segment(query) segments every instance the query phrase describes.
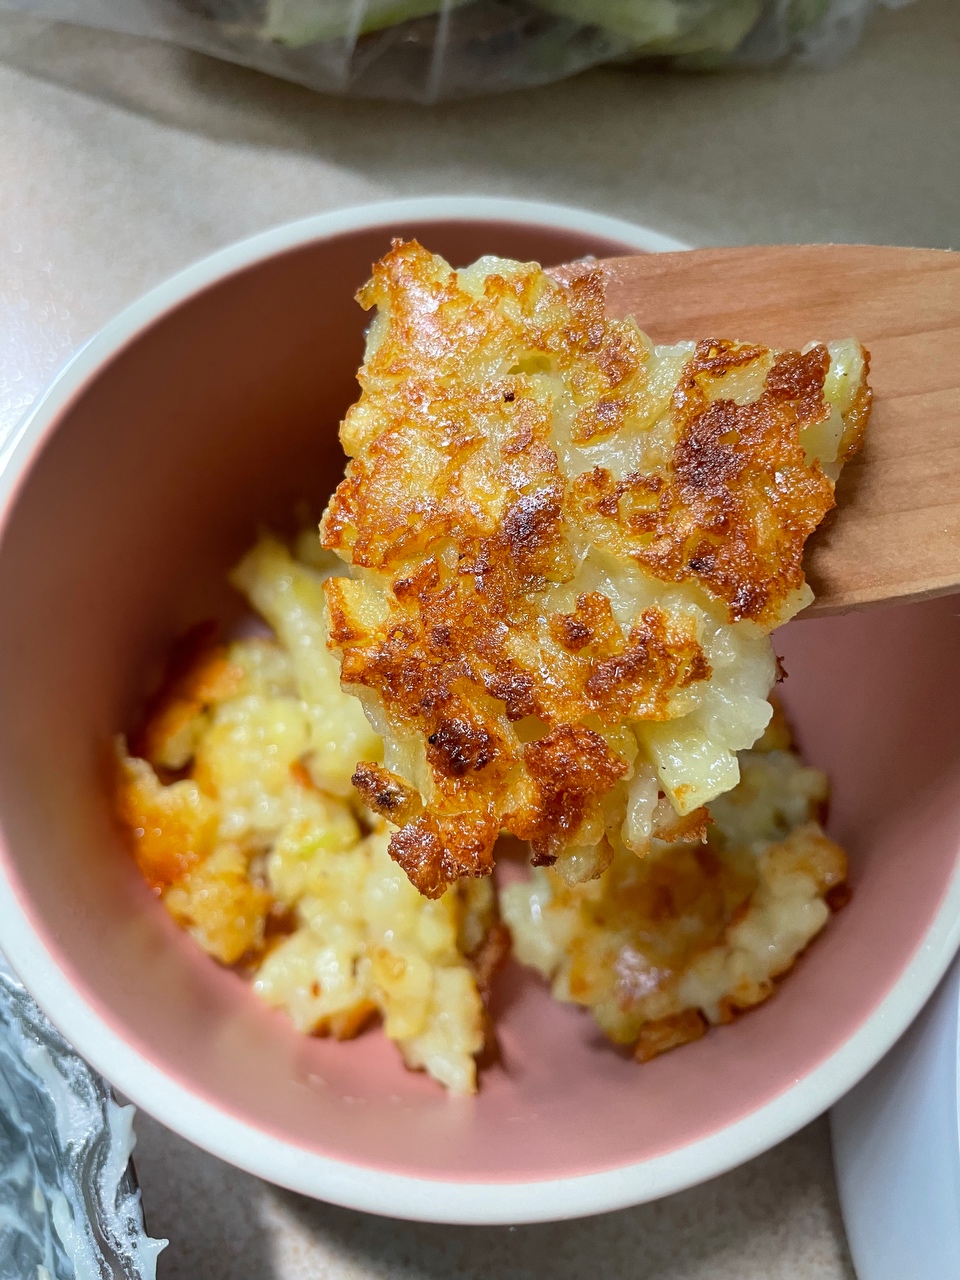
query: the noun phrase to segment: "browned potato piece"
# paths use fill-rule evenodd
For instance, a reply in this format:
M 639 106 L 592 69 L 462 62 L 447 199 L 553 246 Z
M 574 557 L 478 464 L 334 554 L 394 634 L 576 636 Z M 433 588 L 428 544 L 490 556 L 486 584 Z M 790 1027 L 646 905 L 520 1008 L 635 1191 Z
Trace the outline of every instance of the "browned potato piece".
M 385 745 L 383 766 L 356 774 L 365 800 L 398 826 L 389 849 L 422 893 L 435 897 L 457 878 L 489 874 L 501 831 L 531 842 L 537 864 L 559 864 L 570 881 L 598 875 L 623 846 L 642 855 L 654 830 L 670 828 L 659 799 L 684 819 L 738 781 L 736 752 L 750 746 L 767 725 L 776 666 L 767 633 L 812 599 L 800 566 L 805 541 L 834 503 L 834 478 L 860 438 L 869 407 L 866 353 L 853 341 L 784 352 L 719 338 L 655 348 L 633 322 L 605 318 L 602 275 L 588 264 L 561 283 L 535 265 L 486 258 L 459 273 L 417 244 L 396 242 L 358 298 L 376 311 L 359 380 L 363 392 L 342 423 L 341 438 L 351 462 L 322 522 L 322 541 L 352 566 L 351 575 L 326 581 L 331 645 L 340 656 L 343 687 L 358 695 Z

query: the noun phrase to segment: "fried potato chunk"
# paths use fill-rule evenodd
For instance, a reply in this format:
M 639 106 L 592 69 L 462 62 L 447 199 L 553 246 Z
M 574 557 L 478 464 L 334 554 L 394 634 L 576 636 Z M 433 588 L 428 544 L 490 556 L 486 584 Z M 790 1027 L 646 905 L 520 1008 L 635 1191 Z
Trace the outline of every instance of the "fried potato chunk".
M 341 440 L 351 460 L 320 526 L 323 544 L 350 564 L 350 575 L 325 581 L 331 647 L 340 655 L 342 687 L 358 696 L 384 743 L 383 763 L 363 764 L 354 778 L 366 801 L 397 826 L 389 850 L 424 895 L 437 896 L 458 877 L 486 875 L 501 831 L 531 842 L 536 864 L 560 863 L 569 881 L 598 875 L 622 847 L 640 853 L 679 816 L 702 824 L 701 806 L 738 783 L 737 755 L 765 730 L 776 667 L 768 633 L 813 599 L 800 565 L 805 541 L 834 503 L 834 479 L 862 438 L 870 408 L 867 353 L 854 340 L 784 352 L 722 339 L 655 347 L 633 322 L 606 319 L 601 273 L 588 265 L 558 281 L 535 265 L 486 257 L 460 272 L 416 243 L 395 243 L 357 298 L 376 311 L 359 380 L 363 392 L 342 423 Z
M 193 780 L 183 780 L 163 787 L 147 760 L 126 756 L 125 743 L 117 742 L 116 810 L 121 826 L 130 833 L 133 850 L 142 875 L 154 892 L 161 895 L 167 886 L 175 883 L 208 857 L 214 847 L 217 833 L 218 815 L 216 807 Z

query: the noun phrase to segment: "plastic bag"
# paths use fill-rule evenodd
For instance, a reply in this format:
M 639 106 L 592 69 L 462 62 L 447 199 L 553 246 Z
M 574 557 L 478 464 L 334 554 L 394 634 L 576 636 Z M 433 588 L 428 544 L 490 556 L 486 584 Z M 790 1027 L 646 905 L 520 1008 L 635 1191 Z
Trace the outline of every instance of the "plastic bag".
M 157 1256 L 167 1243 L 146 1236 L 140 1194 L 130 1156 L 135 1140 L 132 1126 L 135 1108 L 117 1104 L 108 1085 L 78 1056 L 46 1018 L 0 956 L 0 1151 L 0 1280 L 41 1280 L 156 1280 Z
M 910 0 L 0 0 L 0 8 L 126 33 L 168 40 L 330 93 L 428 103 L 546 84 L 600 64 L 650 61 L 685 71 L 792 61 L 821 68 L 836 63 L 857 43 L 868 16 L 879 4 L 896 8 Z

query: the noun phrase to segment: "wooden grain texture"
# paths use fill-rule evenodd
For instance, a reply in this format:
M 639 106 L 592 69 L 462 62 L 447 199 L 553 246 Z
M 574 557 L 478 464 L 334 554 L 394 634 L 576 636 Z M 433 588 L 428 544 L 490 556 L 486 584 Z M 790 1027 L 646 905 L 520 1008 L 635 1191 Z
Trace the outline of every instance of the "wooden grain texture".
M 874 407 L 864 452 L 845 467 L 837 488 L 837 508 L 810 541 L 804 568 L 818 598 L 807 614 L 837 612 L 889 600 L 924 598 L 960 589 L 960 253 L 934 250 L 825 245 L 714 249 L 605 260 L 608 314 L 617 317 L 632 315 L 656 342 L 709 338 L 742 339 L 776 347 L 801 347 L 811 341 L 857 337 L 870 350 Z

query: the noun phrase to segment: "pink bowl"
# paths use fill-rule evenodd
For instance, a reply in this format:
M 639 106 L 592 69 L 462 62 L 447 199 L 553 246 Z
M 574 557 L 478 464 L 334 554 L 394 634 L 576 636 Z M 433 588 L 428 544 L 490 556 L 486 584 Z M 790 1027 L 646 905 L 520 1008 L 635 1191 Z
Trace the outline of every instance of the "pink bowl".
M 374 1033 L 346 1045 L 302 1037 L 179 933 L 147 891 L 111 822 L 104 767 L 112 737 L 133 716 L 149 673 L 174 633 L 200 617 L 235 612 L 223 575 L 263 519 L 286 521 L 296 498 L 324 499 L 342 471 L 336 423 L 353 396 L 365 319 L 350 297 L 393 233 L 414 233 L 459 263 L 489 251 L 550 261 L 672 246 L 647 232 L 573 211 L 495 201 L 426 201 L 348 211 L 270 232 L 199 263 L 133 306 L 77 355 L 22 428 L 0 480 L 3 523 L 0 539 L 0 943 L 44 1009 L 83 1054 L 130 1098 L 186 1137 L 241 1167 L 306 1194 L 375 1212 L 437 1221 L 520 1222 L 579 1215 L 654 1198 L 721 1172 L 783 1138 L 827 1107 L 879 1060 L 928 997 L 960 939 L 958 853 L 960 826 L 960 617 L 952 600 L 790 625 L 777 641 L 790 674 L 784 690 L 805 752 L 834 779 L 833 831 L 850 851 L 854 896 L 771 1002 L 736 1024 L 642 1068 L 607 1047 L 585 1013 L 553 1003 L 542 985 L 516 971 L 504 985 L 498 1009 L 504 1064 L 486 1071 L 478 1098 L 451 1100 L 428 1078 L 404 1072 L 394 1047 Z

